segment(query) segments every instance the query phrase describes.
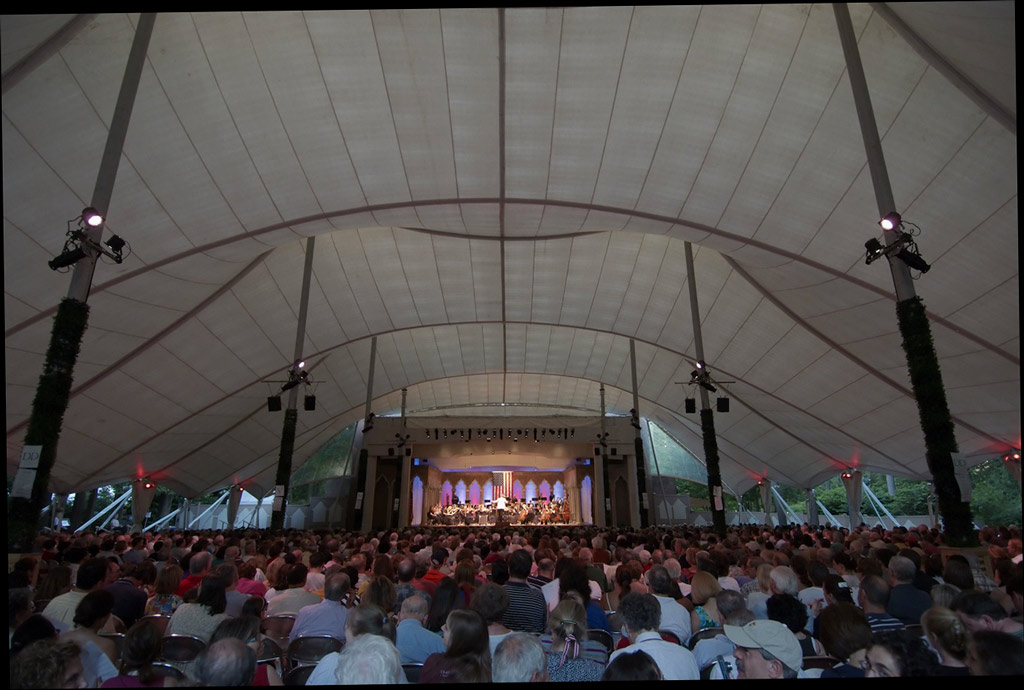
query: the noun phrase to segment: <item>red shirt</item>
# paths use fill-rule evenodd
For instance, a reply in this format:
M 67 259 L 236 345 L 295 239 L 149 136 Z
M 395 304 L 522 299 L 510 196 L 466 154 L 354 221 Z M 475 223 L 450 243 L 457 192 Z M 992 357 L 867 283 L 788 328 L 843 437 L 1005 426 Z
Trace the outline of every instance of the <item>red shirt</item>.
M 194 587 L 198 586 L 201 582 L 205 574 L 193 575 L 195 574 L 190 574 L 189 576 L 183 579 L 175 593 L 179 596 L 184 596 L 184 594 Z

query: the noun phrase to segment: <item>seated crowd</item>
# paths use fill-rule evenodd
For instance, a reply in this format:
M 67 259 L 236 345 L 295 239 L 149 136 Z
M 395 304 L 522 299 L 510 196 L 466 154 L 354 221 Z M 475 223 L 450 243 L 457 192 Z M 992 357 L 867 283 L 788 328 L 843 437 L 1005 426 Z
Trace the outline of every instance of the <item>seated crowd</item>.
M 563 682 L 604 680 L 1024 675 L 1021 542 L 1018 528 L 982 529 L 978 536 L 992 566 L 989 571 L 955 553 L 941 554 L 941 534 L 936 530 L 750 526 L 731 527 L 723 538 L 701 527 L 618 528 L 574 527 L 413 527 L 374 534 L 327 530 L 170 531 L 154 534 L 95 533 L 40 535 L 36 554 L 20 559 L 9 574 L 11 687 L 168 687 L 174 685 L 239 685 L 490 682 Z M 198 655 L 185 663 L 164 664 L 167 635 L 195 637 Z M 315 647 L 321 651 L 304 656 L 295 650 Z

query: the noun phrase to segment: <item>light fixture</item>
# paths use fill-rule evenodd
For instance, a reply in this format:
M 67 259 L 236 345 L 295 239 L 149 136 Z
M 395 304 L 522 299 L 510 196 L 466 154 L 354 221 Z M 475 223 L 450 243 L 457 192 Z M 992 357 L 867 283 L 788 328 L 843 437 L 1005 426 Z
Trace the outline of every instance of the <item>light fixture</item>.
M 120 255 L 127 242 L 117 235 L 112 235 L 103 243 L 116 255 Z
M 87 254 L 85 250 L 78 246 L 74 246 L 73 248 L 67 249 L 58 256 L 48 262 L 49 267 L 55 271 L 72 265 L 81 259 L 85 258 Z
M 104 222 L 104 218 L 94 207 L 87 207 L 82 211 L 81 219 L 83 222 L 91 227 L 100 227 Z
M 922 257 L 914 239 L 915 235 L 920 234 L 920 228 L 908 221 L 904 223 L 898 213 L 889 213 L 879 223 L 886 231 L 895 231 L 896 235 L 889 244 L 884 244 L 878 238 L 873 238 L 865 242 L 865 263 L 869 265 L 883 256 L 894 256 L 899 259 L 910 268 L 923 274 L 929 271 L 931 267 Z M 905 230 L 908 225 L 911 230 Z
M 900 214 L 893 211 L 887 214 L 879 220 L 879 225 L 884 230 L 889 231 L 894 230 L 900 227 L 902 223 L 902 220 Z
M 886 253 L 885 247 L 877 238 L 873 238 L 865 242 L 866 254 L 866 259 L 865 263 L 869 265 Z

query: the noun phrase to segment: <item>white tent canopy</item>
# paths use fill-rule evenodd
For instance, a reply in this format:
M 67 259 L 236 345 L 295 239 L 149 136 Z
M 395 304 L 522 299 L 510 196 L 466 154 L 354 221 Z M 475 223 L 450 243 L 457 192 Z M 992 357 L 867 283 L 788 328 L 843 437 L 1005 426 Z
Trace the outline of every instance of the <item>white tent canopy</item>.
M 317 411 L 299 413 L 295 467 L 364 411 L 371 336 L 378 336 L 373 411 L 397 412 L 405 387 L 411 414 L 503 414 L 525 403 L 530 414 L 597 414 L 603 382 L 610 414 L 633 408 L 628 343 L 635 340 L 641 412 L 700 452 L 700 418 L 683 410 L 695 353 L 687 281 L 696 280 L 706 359 L 732 407 L 716 417 L 724 481 L 740 492 L 761 477 L 808 488 L 847 466 L 927 479 L 923 439 L 897 326 L 892 278 L 885 261 L 864 265 L 864 241 L 879 236 L 877 206 L 831 5 L 755 5 L 158 14 L 104 230 L 126 238 L 132 251 L 122 265 L 99 264 L 89 300 L 91 310 L 52 479 L 55 491 L 76 491 L 145 474 L 191 496 L 241 480 L 258 495 L 274 482 L 283 417 L 266 411 L 266 397 L 292 364 L 306 237 L 316 237 L 305 354 L 317 397 Z M 979 462 L 1020 443 L 1019 316 L 1014 7 L 1012 2 L 851 4 L 850 9 L 899 212 L 923 230 L 916 240 L 932 270 L 914 284 L 928 309 L 961 453 Z M 137 18 L 137 14 L 2 16 L 5 330 L 8 474 L 16 467 L 56 308 L 70 279 L 45 265 L 62 250 L 67 221 L 89 205 Z M 683 243 L 694 243 L 696 276 L 687 276 Z

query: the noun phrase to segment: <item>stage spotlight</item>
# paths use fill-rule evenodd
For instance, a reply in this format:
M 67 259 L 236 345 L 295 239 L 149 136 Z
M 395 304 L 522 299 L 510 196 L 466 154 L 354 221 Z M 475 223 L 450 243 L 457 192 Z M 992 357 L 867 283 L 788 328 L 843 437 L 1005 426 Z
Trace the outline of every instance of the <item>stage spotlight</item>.
M 880 219 L 879 224 L 883 229 L 888 231 L 897 229 L 902 223 L 900 214 L 894 212 L 890 212 Z
M 79 247 L 75 247 L 64 252 L 47 263 L 49 267 L 55 271 L 72 265 L 81 259 L 85 258 L 87 254 L 83 248 Z
M 930 269 L 930 265 L 917 253 L 911 249 L 904 247 L 899 250 L 896 254 L 897 258 L 901 259 L 909 268 L 916 270 L 922 273 L 927 273 Z
M 85 223 L 91 227 L 97 227 L 103 224 L 104 220 L 103 216 L 93 207 L 86 207 L 82 213 L 81 218 Z

